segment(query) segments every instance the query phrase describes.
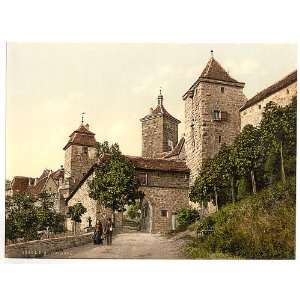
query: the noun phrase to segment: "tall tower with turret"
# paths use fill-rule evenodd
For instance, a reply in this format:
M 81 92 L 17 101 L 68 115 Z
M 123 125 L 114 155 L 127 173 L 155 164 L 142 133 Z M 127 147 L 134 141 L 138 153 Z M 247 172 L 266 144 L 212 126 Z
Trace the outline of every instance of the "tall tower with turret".
M 69 140 L 63 149 L 65 152 L 65 165 L 64 163 L 65 178 L 69 179 L 70 185 L 70 190 L 79 182 L 96 160 L 96 153 L 97 155 L 95 134 L 89 130 L 89 124 L 83 125 L 82 122 L 78 129 L 77 129 L 69 136 Z
M 165 153 L 171 151 L 176 145 L 178 141 L 178 124 L 181 122 L 178 120 L 169 113 L 168 113 L 163 104 L 164 99 L 161 90 L 158 99 L 158 103 L 155 109 L 150 108 L 150 113 L 141 119 L 140 120 L 142 124 L 142 157 L 156 158 L 163 157 Z
M 211 57 L 203 71 L 199 77 L 189 90 L 184 94 L 183 99 L 185 102 L 185 144 L 186 162 L 191 171 L 191 184 L 195 180 L 203 163 L 206 159 L 214 157 L 219 150 L 222 144 L 231 144 L 240 131 L 240 118 L 239 109 L 247 100 L 243 92 L 244 83 L 236 80 L 231 77 L 217 61 L 213 56 L 213 51 L 211 51 Z

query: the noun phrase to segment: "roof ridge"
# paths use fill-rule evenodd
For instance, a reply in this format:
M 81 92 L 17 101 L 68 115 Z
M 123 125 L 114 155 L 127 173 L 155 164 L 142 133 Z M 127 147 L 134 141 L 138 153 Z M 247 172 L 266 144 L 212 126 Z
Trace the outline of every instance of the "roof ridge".
M 282 89 L 297 81 L 297 69 L 292 72 L 291 72 L 287 75 L 273 83 L 257 93 L 246 102 L 240 109 L 240 111 L 244 111 L 243 110 L 268 97 Z

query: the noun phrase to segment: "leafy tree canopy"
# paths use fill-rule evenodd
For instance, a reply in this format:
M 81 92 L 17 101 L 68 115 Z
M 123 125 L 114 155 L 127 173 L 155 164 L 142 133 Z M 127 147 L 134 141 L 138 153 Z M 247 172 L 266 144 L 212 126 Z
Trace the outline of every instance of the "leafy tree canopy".
M 90 197 L 98 201 L 102 205 L 107 208 L 111 208 L 113 212 L 116 211 L 123 211 L 125 205 L 135 204 L 136 199 L 142 198 L 143 194 L 138 191 L 138 183 L 135 177 L 135 172 L 134 165 L 126 157 L 122 155 L 118 145 L 116 144 L 109 146 L 108 141 L 98 145 L 99 153 L 106 154 L 108 155 L 108 159 L 97 167 L 95 171 L 95 175 L 92 180 L 88 182 L 89 188 L 89 193 Z

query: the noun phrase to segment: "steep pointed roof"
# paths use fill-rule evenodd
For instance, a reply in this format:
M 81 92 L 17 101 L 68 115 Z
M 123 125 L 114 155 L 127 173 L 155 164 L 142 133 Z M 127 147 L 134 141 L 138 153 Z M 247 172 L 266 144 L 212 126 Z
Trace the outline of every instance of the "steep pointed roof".
M 63 149 L 64 150 L 65 150 L 71 145 L 91 146 L 92 147 L 96 145 L 95 134 L 88 129 L 87 126 L 89 125 L 85 125 L 81 124 L 78 129 L 75 130 L 69 137 L 70 137 L 68 142 Z
M 214 57 L 211 57 L 206 66 L 201 74 L 200 78 L 206 78 L 223 81 L 232 82 L 237 83 L 238 81 L 232 78 L 225 70 L 220 64 L 219 62 L 214 59 Z
M 169 119 L 178 124 L 182 122 L 181 121 L 172 116 L 165 108 L 163 104 L 163 96 L 160 91 L 160 95 L 158 97 L 158 104 L 156 108 L 151 110 L 149 114 L 139 120 L 142 122 L 146 120 L 154 118 L 159 116 L 163 116 Z
M 198 86 L 200 82 L 207 82 L 231 85 L 235 86 L 244 87 L 244 83 L 240 82 L 239 82 L 230 76 L 216 59 L 212 56 L 205 67 L 200 76 L 194 83 L 187 92 L 183 95 L 183 99 L 185 100 L 188 96 L 193 95 L 194 91 Z

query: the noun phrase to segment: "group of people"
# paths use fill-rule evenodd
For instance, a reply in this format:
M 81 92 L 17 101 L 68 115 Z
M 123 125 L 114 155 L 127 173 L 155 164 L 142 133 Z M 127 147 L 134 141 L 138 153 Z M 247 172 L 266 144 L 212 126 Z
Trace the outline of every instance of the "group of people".
M 98 221 L 97 219 L 96 223 L 93 238 L 94 244 L 103 244 L 103 240 L 106 239 L 107 245 L 111 245 L 112 243 L 113 226 L 111 218 L 108 218 L 108 219 L 103 226 L 99 219 Z

